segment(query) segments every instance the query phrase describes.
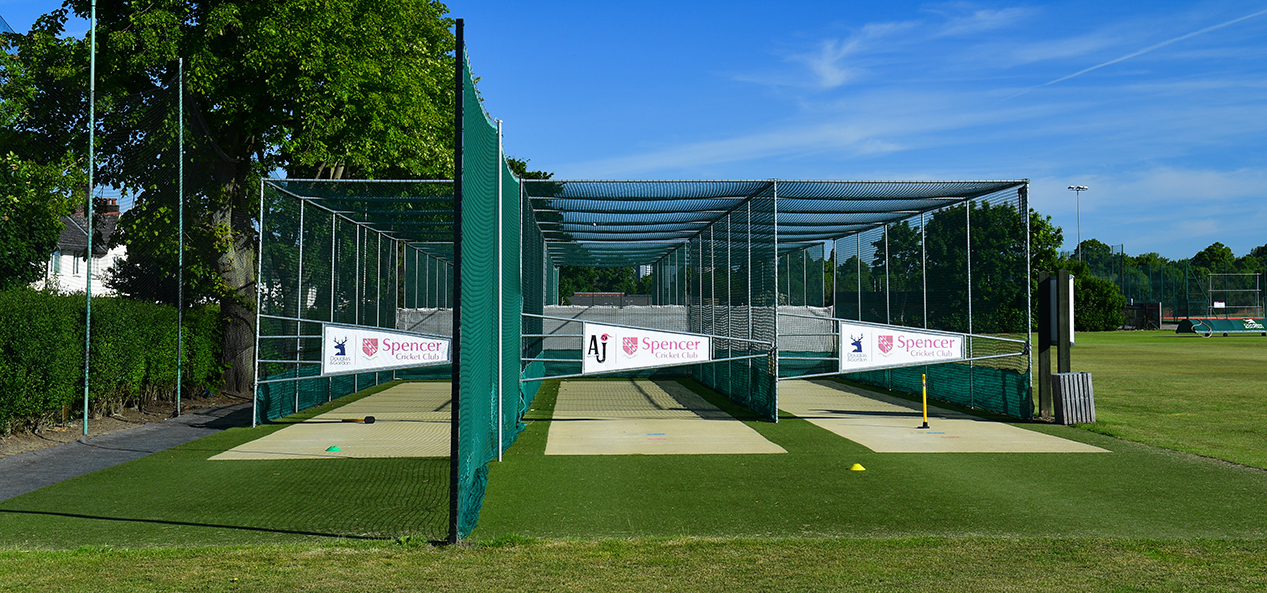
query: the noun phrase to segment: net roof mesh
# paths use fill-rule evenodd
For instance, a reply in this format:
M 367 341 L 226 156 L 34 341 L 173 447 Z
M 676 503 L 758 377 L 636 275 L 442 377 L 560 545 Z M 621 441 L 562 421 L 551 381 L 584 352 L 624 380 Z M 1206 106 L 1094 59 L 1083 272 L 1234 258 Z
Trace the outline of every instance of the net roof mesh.
M 845 237 L 950 205 L 1020 187 L 1029 180 L 979 181 L 843 181 L 729 180 L 671 181 L 526 180 L 522 183 L 554 264 L 596 267 L 648 265 L 654 263 L 753 198 L 777 198 L 777 234 L 781 252 L 820 242 Z M 270 186 L 396 238 L 451 262 L 454 225 L 452 181 L 386 181 L 268 180 Z

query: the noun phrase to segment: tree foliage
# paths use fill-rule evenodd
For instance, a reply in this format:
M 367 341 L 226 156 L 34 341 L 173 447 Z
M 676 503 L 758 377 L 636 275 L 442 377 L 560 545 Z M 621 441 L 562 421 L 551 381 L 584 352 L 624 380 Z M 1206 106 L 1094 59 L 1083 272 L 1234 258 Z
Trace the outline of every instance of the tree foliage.
M 249 392 L 252 369 L 255 252 L 259 179 L 281 168 L 294 178 L 449 178 L 452 174 L 452 35 L 446 7 L 432 0 L 281 0 L 261 3 L 248 0 L 156 0 L 142 4 L 108 0 L 98 2 L 98 99 L 105 115 L 126 102 L 114 100 L 162 91 L 175 78 L 179 57 L 185 60 L 187 99 L 186 207 L 188 235 L 206 270 L 208 297 L 219 301 L 225 324 L 226 391 Z M 15 37 L 25 83 L 2 93 L 48 94 L 51 85 L 77 86 L 74 100 L 42 114 L 38 127 L 72 138 L 86 120 L 85 102 L 87 50 L 86 40 L 58 40 L 67 14 L 61 9 L 41 18 L 30 35 Z M 126 240 L 159 242 L 165 236 L 167 245 L 150 245 L 161 260 L 136 265 L 130 274 L 135 277 L 166 269 L 175 251 L 171 204 L 145 204 L 165 192 L 140 193 L 136 214 L 121 223 Z M 171 142 L 172 127 L 166 126 L 116 143 L 106 142 L 113 136 L 101 134 L 102 183 L 145 189 L 155 170 L 111 169 L 111 158 L 128 150 L 128 142 Z M 90 0 L 69 0 L 66 5 L 80 16 L 89 14 Z
M 1123 312 L 1126 301 L 1117 286 L 1111 282 L 1098 278 L 1082 276 L 1075 278 L 1074 315 L 1076 331 L 1112 331 L 1120 328 L 1125 320 Z

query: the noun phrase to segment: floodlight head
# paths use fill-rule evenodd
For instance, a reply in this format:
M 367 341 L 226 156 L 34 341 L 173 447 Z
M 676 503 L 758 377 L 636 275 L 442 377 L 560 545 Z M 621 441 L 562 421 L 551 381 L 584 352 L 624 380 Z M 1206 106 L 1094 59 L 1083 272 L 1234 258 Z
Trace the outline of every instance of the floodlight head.
M 1089 190 L 1087 186 L 1076 186 L 1070 185 L 1072 186 L 1068 186 L 1068 189 L 1077 192 Z

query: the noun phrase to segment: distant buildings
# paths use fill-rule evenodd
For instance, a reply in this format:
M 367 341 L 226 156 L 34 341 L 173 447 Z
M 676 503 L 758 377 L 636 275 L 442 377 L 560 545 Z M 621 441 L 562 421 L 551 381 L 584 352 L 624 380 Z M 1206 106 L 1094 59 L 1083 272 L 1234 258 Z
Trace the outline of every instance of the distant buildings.
M 32 284 L 36 289 L 52 288 L 61 293 L 85 293 L 87 264 L 84 256 L 87 249 L 87 218 L 81 210 L 61 218 L 64 227 L 61 233 L 56 250 L 51 254 L 45 280 Z M 122 246 L 111 249 L 105 248 L 117 226 L 120 210 L 116 199 L 110 199 L 98 218 L 93 237 L 92 281 L 92 294 L 102 296 L 114 296 L 114 292 L 104 285 L 107 270 L 126 254 L 126 248 Z

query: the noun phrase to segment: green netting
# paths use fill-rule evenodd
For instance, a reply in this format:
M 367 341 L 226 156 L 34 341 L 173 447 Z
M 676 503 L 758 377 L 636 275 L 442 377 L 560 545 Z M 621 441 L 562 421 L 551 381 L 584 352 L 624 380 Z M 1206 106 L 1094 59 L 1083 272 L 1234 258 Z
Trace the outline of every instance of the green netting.
M 1015 186 L 861 231 L 835 241 L 834 309 L 837 318 L 975 334 L 968 342 L 969 357 L 1009 356 L 974 362 L 921 367 L 938 380 L 938 388 L 930 397 L 1023 418 L 1033 416 L 1029 377 L 1029 357 L 1023 343 L 995 339 L 991 336 L 1026 339 L 1030 322 L 1029 307 L 1028 220 L 1024 186 Z M 918 394 L 920 370 L 903 369 L 851 374 L 853 380 Z M 803 374 L 812 374 L 810 361 L 797 363 Z
M 690 331 L 717 336 L 713 355 L 725 361 L 693 366 L 692 376 L 703 384 L 741 405 L 772 421 L 777 421 L 777 364 L 772 355 L 777 331 L 777 268 L 774 193 L 771 187 L 751 198 L 703 230 L 687 244 L 664 257 L 655 265 L 655 273 L 664 277 L 659 296 L 665 302 L 683 301 L 687 303 Z
M 409 295 L 434 293 L 433 302 L 448 301 L 448 276 L 417 274 L 409 263 L 421 259 L 416 239 L 435 239 L 433 235 L 416 236 L 397 228 L 407 216 L 434 220 L 452 215 L 437 215 L 434 204 L 446 204 L 451 211 L 452 182 L 355 182 L 269 180 L 263 184 L 261 198 L 258 351 L 256 421 L 266 422 L 395 378 L 440 378 L 443 371 L 435 368 L 361 374 L 348 377 L 316 377 L 320 372 L 322 323 L 333 322 L 446 335 L 451 332 L 451 315 L 447 323 L 402 327 L 407 319 L 400 311 L 411 309 Z M 419 215 L 419 204 L 431 204 Z M 439 270 L 443 261 L 432 266 Z
M 499 145 L 498 130 L 481 105 L 464 51 L 463 66 L 462 166 L 459 173 L 462 185 L 460 348 L 460 418 L 458 452 L 458 537 L 464 537 L 476 526 L 486 484 L 488 462 L 497 458 L 502 450 L 512 444 L 524 426 L 520 421 L 530 399 L 518 380 L 524 371 L 521 361 L 521 321 L 524 304 L 521 260 L 523 215 L 520 182 L 510 170 Z

